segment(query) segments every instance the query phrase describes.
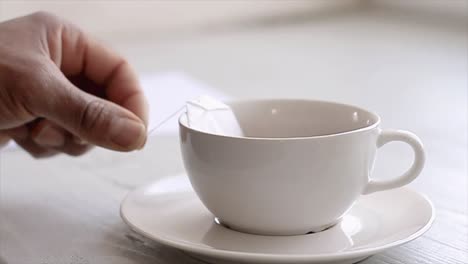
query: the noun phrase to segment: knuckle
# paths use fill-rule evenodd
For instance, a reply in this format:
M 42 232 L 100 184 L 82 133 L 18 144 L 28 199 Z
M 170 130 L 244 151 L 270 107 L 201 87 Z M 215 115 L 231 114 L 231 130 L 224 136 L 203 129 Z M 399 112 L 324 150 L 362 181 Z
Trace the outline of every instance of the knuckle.
M 48 34 L 50 39 L 54 39 L 57 40 L 61 38 L 65 38 L 65 44 L 68 38 L 73 38 L 77 36 L 80 37 L 85 35 L 83 31 L 77 26 L 66 19 L 58 16 L 52 13 L 44 11 L 40 11 L 31 15 L 31 20 L 34 25 L 45 26 L 47 29 Z
M 88 102 L 84 108 L 81 114 L 79 125 L 79 129 L 81 133 L 86 134 L 92 133 L 95 136 L 99 136 L 102 134 L 97 130 L 103 128 L 102 126 L 108 125 L 107 117 L 109 116 L 109 112 L 105 103 L 99 100 L 93 100 Z M 94 133 L 92 132 L 97 131 Z
M 50 12 L 46 11 L 39 11 L 32 14 L 31 17 L 35 22 L 46 23 L 46 24 L 53 23 L 58 23 L 60 20 L 58 16 Z
M 59 36 L 64 24 L 66 24 L 64 20 L 58 16 L 52 13 L 44 11 L 39 11 L 29 16 L 29 22 L 31 27 L 34 28 L 38 28 L 37 27 L 46 29 L 47 35 L 49 35 L 49 37 L 55 37 L 55 38 L 59 37 Z

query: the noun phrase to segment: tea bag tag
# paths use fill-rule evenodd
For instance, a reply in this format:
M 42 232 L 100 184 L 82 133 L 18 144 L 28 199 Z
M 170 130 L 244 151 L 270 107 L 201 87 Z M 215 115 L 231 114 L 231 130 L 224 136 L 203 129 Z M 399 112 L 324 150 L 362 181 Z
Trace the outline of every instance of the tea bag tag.
M 193 106 L 203 109 L 207 111 L 218 110 L 225 110 L 230 109 L 230 107 L 222 102 L 211 97 L 206 95 L 203 95 L 193 100 L 188 101 L 187 104 Z
M 210 133 L 234 136 L 243 136 L 243 133 L 237 120 L 237 119 L 229 106 L 220 101 L 208 96 L 204 95 L 192 100 L 188 101 L 186 105 L 187 111 L 186 113 L 188 126 L 194 129 Z

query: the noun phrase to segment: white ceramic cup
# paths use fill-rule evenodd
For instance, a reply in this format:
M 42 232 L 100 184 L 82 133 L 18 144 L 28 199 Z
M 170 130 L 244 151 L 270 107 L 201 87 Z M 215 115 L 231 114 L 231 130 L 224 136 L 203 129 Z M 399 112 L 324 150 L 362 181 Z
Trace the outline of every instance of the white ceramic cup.
M 360 195 L 399 187 L 408 184 L 420 174 L 425 162 L 425 155 L 422 144 L 418 137 L 409 132 L 398 130 L 383 130 L 379 128 L 380 118 L 375 114 L 357 107 L 332 102 L 282 99 L 274 100 L 241 101 L 229 103 L 246 137 L 218 135 L 193 129 L 187 126 L 187 117 L 183 114 L 179 120 L 181 147 L 184 164 L 192 185 L 199 198 L 207 208 L 221 223 L 235 230 L 250 233 L 266 235 L 299 235 L 323 230 L 339 222 Z M 372 180 L 371 176 L 377 148 L 391 141 L 401 141 L 409 144 L 414 151 L 414 162 L 405 174 L 390 180 Z

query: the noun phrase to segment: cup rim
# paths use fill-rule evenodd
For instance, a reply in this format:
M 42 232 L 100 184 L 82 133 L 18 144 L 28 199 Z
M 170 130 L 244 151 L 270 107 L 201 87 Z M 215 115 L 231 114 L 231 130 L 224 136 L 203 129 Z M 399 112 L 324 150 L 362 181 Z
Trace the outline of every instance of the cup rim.
M 192 128 L 186 125 L 182 120 L 186 112 L 184 112 L 179 116 L 178 121 L 179 125 L 185 128 L 190 131 L 208 136 L 218 137 L 222 138 L 231 139 L 241 140 L 270 141 L 289 141 L 309 139 L 329 138 L 353 134 L 362 132 L 374 129 L 380 125 L 381 120 L 380 116 L 373 112 L 357 106 L 356 105 L 348 104 L 332 101 L 323 100 L 303 99 L 286 98 L 284 99 L 274 98 L 270 99 L 244 99 L 229 100 L 225 101 L 226 104 L 245 103 L 266 102 L 270 101 L 293 102 L 320 103 L 332 104 L 341 107 L 349 107 L 357 109 L 366 113 L 374 117 L 376 121 L 366 126 L 360 128 L 342 132 L 311 136 L 295 137 L 261 137 L 239 136 L 226 135 L 213 133 L 200 130 Z

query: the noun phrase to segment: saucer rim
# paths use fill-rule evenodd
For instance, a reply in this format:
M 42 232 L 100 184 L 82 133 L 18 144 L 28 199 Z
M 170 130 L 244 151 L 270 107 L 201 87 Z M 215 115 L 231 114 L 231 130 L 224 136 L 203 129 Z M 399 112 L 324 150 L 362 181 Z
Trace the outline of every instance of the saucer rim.
M 347 252 L 340 251 L 331 253 L 317 254 L 284 254 L 250 253 L 231 250 L 220 249 L 205 247 L 200 247 L 198 243 L 193 243 L 170 239 L 162 235 L 157 237 L 153 236 L 133 225 L 129 219 L 127 219 L 123 212 L 125 204 L 132 194 L 136 193 L 145 188 L 158 182 L 157 181 L 135 189 L 129 192 L 122 201 L 120 207 L 120 215 L 124 223 L 128 225 L 130 229 L 146 238 L 166 246 L 194 254 L 199 255 L 216 258 L 228 258 L 232 260 L 247 259 L 251 261 L 285 262 L 292 261 L 300 262 L 309 261 L 330 261 L 356 258 L 373 255 L 379 252 L 398 246 L 405 244 L 412 241 L 426 233 L 432 226 L 436 216 L 435 206 L 426 195 L 408 187 L 394 188 L 408 192 L 420 197 L 430 206 L 431 216 L 424 226 L 409 236 L 403 239 L 397 240 L 391 243 L 380 246 L 376 246 L 365 249 L 359 249 Z M 187 190 L 188 194 L 194 190 Z

